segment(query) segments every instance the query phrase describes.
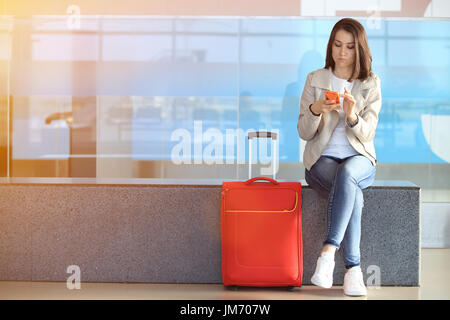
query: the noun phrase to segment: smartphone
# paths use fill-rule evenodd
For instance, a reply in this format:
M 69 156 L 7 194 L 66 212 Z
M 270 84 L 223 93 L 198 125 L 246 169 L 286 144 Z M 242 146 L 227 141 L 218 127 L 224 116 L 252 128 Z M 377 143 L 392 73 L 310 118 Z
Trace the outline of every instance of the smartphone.
M 325 96 L 327 100 L 334 100 L 336 104 L 339 104 L 340 102 L 339 97 L 339 93 L 334 91 L 330 91 L 326 90 L 325 92 Z

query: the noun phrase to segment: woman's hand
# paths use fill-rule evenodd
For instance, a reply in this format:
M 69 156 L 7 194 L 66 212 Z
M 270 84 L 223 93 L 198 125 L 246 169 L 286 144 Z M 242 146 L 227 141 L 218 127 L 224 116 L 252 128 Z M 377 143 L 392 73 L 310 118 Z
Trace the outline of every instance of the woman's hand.
M 346 116 L 350 123 L 354 123 L 356 121 L 357 117 L 354 111 L 354 109 L 356 102 L 350 92 L 347 88 L 344 88 L 345 92 L 343 98 L 344 96 L 343 105 L 343 111 L 345 112 Z
M 333 110 L 339 110 L 340 108 L 340 104 L 336 104 L 334 100 L 329 100 L 323 99 L 325 100 L 319 100 L 310 106 L 311 111 L 315 114 L 318 115 L 329 112 Z

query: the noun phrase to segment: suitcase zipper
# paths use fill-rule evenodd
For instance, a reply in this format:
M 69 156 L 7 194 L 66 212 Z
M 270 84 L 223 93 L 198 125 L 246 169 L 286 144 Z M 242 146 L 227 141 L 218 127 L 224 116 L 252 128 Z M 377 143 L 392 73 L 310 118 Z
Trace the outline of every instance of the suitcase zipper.
M 225 210 L 225 212 L 234 212 L 253 213 L 264 213 L 268 212 L 277 213 L 289 213 L 294 211 L 297 209 L 298 201 L 298 192 L 295 193 L 296 196 L 295 201 L 294 208 L 289 210 L 288 209 L 280 210 Z M 226 192 L 230 189 L 224 189 L 226 190 L 222 191 L 222 196 L 224 197 Z

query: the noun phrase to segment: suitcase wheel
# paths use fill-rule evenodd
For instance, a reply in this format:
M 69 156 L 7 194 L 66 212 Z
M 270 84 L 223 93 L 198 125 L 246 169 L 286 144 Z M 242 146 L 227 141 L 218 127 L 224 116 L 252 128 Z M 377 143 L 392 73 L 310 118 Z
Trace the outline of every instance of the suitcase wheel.
M 288 286 L 287 289 L 289 291 L 294 291 L 295 290 L 295 286 Z
M 226 286 L 226 288 L 227 290 L 236 291 L 238 290 L 238 286 L 230 285 L 232 286 Z

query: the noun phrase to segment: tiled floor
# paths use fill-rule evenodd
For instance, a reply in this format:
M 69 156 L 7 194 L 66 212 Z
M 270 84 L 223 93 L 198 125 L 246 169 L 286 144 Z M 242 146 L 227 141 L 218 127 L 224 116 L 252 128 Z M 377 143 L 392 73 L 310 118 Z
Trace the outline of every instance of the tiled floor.
M 294 299 L 306 300 L 317 299 L 403 299 L 409 300 L 422 299 L 450 299 L 450 249 L 422 249 L 421 280 L 421 287 L 382 287 L 368 289 L 368 297 L 351 298 L 343 295 L 342 287 L 336 286 L 330 289 L 323 289 L 313 286 L 305 286 L 289 291 L 284 289 L 250 288 L 241 288 L 236 291 L 229 290 L 218 284 L 147 284 L 125 283 L 81 283 L 81 289 L 68 290 L 65 282 L 33 282 L 11 281 L 0 281 L 0 299 L 127 299 L 184 300 L 234 299 L 238 300 L 279 299 L 287 300 Z

